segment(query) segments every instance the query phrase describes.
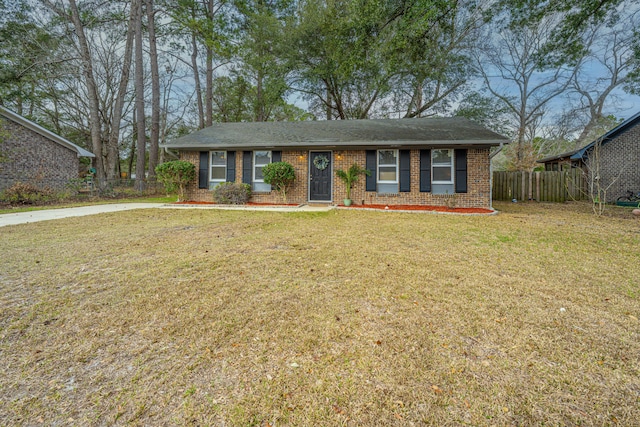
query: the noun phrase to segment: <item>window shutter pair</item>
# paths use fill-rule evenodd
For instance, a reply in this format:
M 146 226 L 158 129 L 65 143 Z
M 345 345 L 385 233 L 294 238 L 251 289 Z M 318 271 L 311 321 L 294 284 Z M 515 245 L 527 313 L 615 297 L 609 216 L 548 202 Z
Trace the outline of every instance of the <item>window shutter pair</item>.
M 209 189 L 209 164 L 210 152 L 206 151 L 199 152 L 199 162 L 198 185 L 198 189 Z M 226 181 L 231 182 L 235 182 L 236 169 L 235 166 L 235 151 L 227 151 L 227 172 Z
M 410 150 L 399 150 L 399 192 L 411 192 L 410 158 Z M 366 167 L 372 174 L 366 178 L 366 191 L 376 191 L 377 187 L 377 178 L 376 174 L 377 170 L 377 150 L 366 150 Z
M 454 152 L 455 166 L 454 164 L 455 172 L 454 180 L 455 184 L 455 193 L 467 193 L 467 149 L 456 149 Z M 431 192 L 431 150 L 426 149 L 424 150 L 420 150 L 420 192 Z
M 252 182 L 253 170 L 252 172 L 253 162 L 253 151 L 243 151 L 243 167 L 242 182 L 246 184 L 251 184 Z M 282 158 L 282 151 L 272 151 L 272 162 L 280 162 Z

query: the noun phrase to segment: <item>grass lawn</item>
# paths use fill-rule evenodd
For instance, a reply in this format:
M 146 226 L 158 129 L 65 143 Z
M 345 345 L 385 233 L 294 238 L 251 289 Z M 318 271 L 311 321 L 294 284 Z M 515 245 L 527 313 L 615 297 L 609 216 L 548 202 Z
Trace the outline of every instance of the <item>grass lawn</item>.
M 224 425 L 229 426 L 444 425 L 639 425 L 640 409 L 640 220 L 628 216 L 595 218 L 583 205 L 495 204 L 502 213 L 494 216 L 461 216 L 341 210 L 318 214 L 200 210 L 140 210 L 0 228 L 0 425 Z

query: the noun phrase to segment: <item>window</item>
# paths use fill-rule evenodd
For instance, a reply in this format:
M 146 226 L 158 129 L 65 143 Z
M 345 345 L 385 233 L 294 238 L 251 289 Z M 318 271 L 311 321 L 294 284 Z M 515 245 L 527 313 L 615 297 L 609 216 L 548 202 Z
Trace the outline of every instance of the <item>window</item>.
M 378 168 L 377 172 L 378 190 L 379 193 L 398 193 L 398 150 L 378 150 Z
M 432 184 L 453 184 L 453 149 L 434 149 L 432 152 Z
M 253 190 L 257 192 L 267 192 L 271 191 L 271 185 L 264 183 L 262 171 L 263 167 L 271 162 L 272 158 L 272 154 L 271 151 L 254 151 L 253 168 Z
M 227 155 L 226 151 L 211 151 L 210 154 L 210 189 L 221 183 L 226 181 L 227 169 Z

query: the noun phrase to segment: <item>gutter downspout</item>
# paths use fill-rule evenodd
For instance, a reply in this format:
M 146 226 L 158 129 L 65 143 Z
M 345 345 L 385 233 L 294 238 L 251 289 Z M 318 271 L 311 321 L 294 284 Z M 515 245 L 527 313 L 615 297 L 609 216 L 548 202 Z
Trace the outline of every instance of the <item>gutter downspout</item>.
M 177 155 L 169 149 L 167 147 L 163 147 L 164 153 L 170 157 L 174 159 L 179 159 L 179 155 Z
M 490 206 L 493 210 L 493 166 L 492 159 L 503 150 L 505 144 L 501 142 L 498 149 L 494 153 L 490 154 L 489 158 L 490 162 L 490 181 L 489 179 L 490 187 Z

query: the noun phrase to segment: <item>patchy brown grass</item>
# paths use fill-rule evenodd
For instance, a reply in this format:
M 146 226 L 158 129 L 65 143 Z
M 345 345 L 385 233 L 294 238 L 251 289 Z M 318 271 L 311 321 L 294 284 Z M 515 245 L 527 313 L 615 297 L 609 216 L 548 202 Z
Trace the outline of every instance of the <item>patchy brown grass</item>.
M 582 206 L 498 204 L 501 215 L 473 217 L 379 212 L 343 211 L 315 214 L 205 210 L 142 210 L 0 228 L 0 361 L 0 424 L 5 425 L 291 425 L 637 425 L 640 415 L 640 277 L 640 221 L 629 216 L 596 218 Z

